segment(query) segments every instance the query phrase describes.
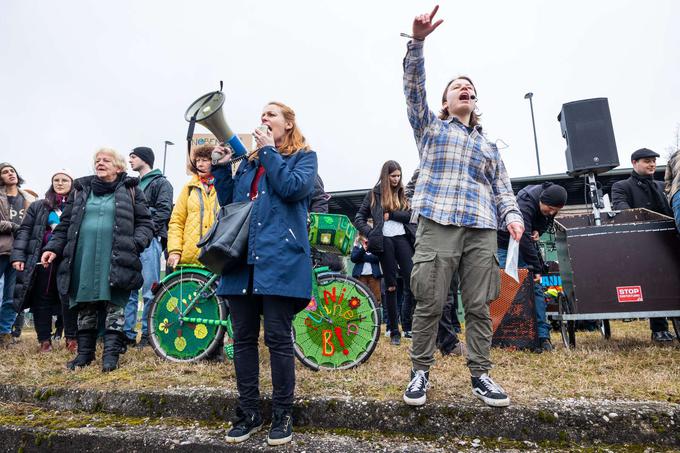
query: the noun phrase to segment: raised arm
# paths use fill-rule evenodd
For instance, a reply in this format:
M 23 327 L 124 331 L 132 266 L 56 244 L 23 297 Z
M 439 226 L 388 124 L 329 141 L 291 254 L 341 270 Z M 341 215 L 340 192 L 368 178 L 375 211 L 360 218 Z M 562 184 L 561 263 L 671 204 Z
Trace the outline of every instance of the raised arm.
M 431 13 L 416 16 L 413 22 L 413 40 L 407 44 L 408 50 L 403 62 L 404 74 L 404 93 L 406 98 L 408 119 L 413 129 L 416 142 L 420 145 L 424 131 L 428 124 L 436 118 L 435 114 L 428 107 L 425 88 L 425 75 L 423 49 L 424 39 L 442 23 L 443 19 L 433 22 L 434 17 L 438 9 L 438 4 Z M 418 146 L 419 154 L 422 154 L 422 147 Z

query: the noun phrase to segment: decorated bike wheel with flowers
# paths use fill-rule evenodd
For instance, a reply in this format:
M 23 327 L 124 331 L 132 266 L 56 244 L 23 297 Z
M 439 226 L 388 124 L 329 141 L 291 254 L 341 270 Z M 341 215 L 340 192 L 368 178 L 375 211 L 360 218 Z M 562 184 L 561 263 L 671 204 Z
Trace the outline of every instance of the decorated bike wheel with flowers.
M 379 317 L 373 296 L 368 288 L 356 279 L 342 274 L 328 273 L 317 277 L 312 299 L 306 309 L 297 314 L 293 322 L 293 332 L 296 356 L 304 365 L 314 370 L 335 370 L 353 368 L 367 360 L 376 347 L 380 332 Z
M 216 295 L 217 277 L 201 267 L 180 267 L 161 281 L 155 291 L 155 296 L 149 309 L 148 319 L 149 333 L 149 341 L 156 354 L 165 359 L 177 362 L 192 362 L 208 357 L 219 345 L 227 324 L 227 307 Z

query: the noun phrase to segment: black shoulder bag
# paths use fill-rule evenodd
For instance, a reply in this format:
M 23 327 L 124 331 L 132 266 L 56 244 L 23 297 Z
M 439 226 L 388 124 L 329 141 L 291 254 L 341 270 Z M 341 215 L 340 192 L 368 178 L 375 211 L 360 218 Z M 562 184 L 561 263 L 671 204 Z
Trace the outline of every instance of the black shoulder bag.
M 221 207 L 217 214 L 217 218 L 210 229 L 199 241 L 197 245 L 200 249 L 198 260 L 213 273 L 224 274 L 239 264 L 245 261 L 247 253 L 249 224 L 253 204 L 251 200 L 247 201 L 234 203 Z

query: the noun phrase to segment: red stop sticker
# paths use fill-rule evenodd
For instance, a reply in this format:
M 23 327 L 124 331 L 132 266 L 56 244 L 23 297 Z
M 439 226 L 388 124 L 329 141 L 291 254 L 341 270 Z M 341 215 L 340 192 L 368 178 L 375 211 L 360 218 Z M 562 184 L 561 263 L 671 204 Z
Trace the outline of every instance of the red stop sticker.
M 641 286 L 625 286 L 621 287 L 616 287 L 617 291 L 618 303 L 643 302 L 643 297 L 642 293 Z

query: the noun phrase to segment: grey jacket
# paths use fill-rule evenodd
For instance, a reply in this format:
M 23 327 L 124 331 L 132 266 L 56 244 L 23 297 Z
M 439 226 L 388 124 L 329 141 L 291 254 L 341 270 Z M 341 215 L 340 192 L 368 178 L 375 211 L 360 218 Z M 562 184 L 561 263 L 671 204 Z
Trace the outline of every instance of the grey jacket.
M 6 189 L 4 186 L 0 186 L 0 255 L 10 255 L 12 250 L 13 245 L 14 235 L 19 228 L 19 225 L 10 220 L 9 202 L 7 196 Z M 18 188 L 20 194 L 24 197 L 24 209 L 27 209 L 30 204 L 35 201 L 35 197 L 26 191 Z

